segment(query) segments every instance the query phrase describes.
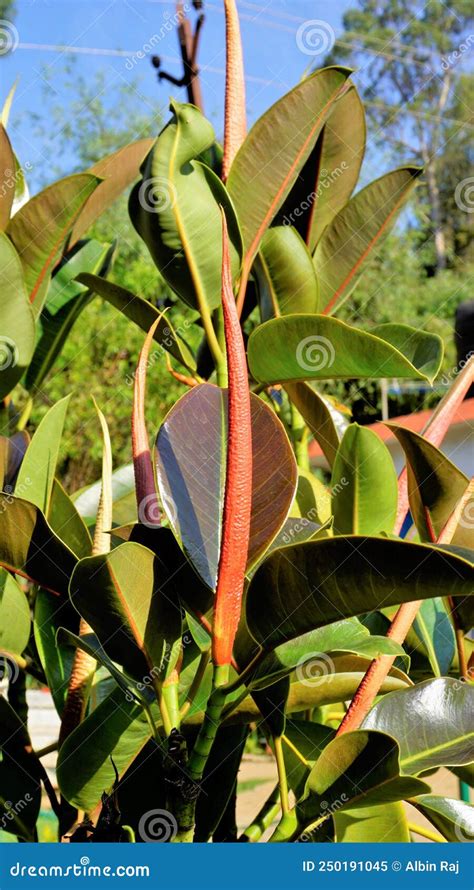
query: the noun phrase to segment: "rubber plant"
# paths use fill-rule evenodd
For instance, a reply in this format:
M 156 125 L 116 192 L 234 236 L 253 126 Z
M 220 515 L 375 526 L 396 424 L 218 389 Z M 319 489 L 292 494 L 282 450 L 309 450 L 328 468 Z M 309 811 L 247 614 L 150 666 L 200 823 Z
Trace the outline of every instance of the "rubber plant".
M 473 360 L 459 373 L 422 434 L 392 422 L 406 460 L 399 480 L 388 448 L 373 430 L 341 422 L 331 402 L 317 391 L 318 381 L 349 377 L 436 379 L 443 350 L 438 337 L 397 323 L 364 330 L 335 317 L 421 173 L 410 166 L 392 172 L 353 195 L 366 139 L 363 109 L 348 70 L 331 66 L 304 79 L 245 133 L 241 51 L 235 3 L 227 3 L 227 84 L 223 167 L 210 123 L 192 106 L 172 103 L 171 117 L 144 160 L 130 199 L 130 217 L 167 283 L 190 308 L 204 338 L 195 355 L 169 317 L 141 298 L 96 275 L 80 274 L 78 283 L 106 299 L 146 333 L 135 376 L 131 424 L 132 465 L 113 472 L 106 434 L 103 479 L 94 487 L 68 495 L 57 477 L 58 455 L 70 397 L 53 405 L 21 454 L 2 441 L 0 649 L 9 672 L 8 698 L 1 695 L 0 821 L 3 829 L 24 840 L 35 840 L 43 788 L 58 818 L 60 838 L 76 841 L 171 842 L 409 841 L 416 835 L 453 842 L 473 837 L 474 817 L 469 803 L 433 794 L 430 777 L 442 766 L 472 784 L 472 644 L 474 573 L 472 546 L 472 482 L 440 450 L 444 435 L 473 379 Z M 257 726 L 272 753 L 276 784 L 248 826 L 237 825 L 238 775 L 249 733 Z M 61 722 L 56 765 L 59 800 L 29 737 L 25 683 L 29 675 L 48 686 Z M 146 397 L 146 373 L 168 373 L 166 362 L 186 389 L 150 439 L 155 407 Z M 311 472 L 306 451 L 310 432 L 321 444 L 329 469 L 323 480 Z M 331 166 L 339 172 L 324 189 L 320 176 Z M 166 185 L 166 200 L 151 201 L 157 183 Z M 28 800 L 20 812 L 3 802 Z M 432 826 L 419 825 L 420 812 Z

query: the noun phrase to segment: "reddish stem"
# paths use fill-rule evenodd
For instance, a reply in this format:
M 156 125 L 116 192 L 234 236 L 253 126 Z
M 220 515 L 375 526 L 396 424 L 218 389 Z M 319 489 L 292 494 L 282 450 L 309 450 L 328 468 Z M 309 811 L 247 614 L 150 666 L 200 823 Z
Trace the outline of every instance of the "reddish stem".
M 132 449 L 134 468 L 136 497 L 139 520 L 147 526 L 159 525 L 161 517 L 156 488 L 145 418 L 146 375 L 150 349 L 154 334 L 161 319 L 161 315 L 155 321 L 148 332 L 141 350 L 134 378 L 134 390 L 132 420 Z
M 239 20 L 235 0 L 224 0 L 226 27 L 226 67 L 225 112 L 224 147 L 222 166 L 222 178 L 224 182 L 227 180 L 232 162 L 246 135 L 245 80 Z
M 214 664 L 218 666 L 230 664 L 235 636 L 239 622 L 249 542 L 252 489 L 252 447 L 250 397 L 245 349 L 233 292 L 226 219 L 222 212 L 223 238 L 222 283 L 222 299 L 228 370 L 228 424 L 227 461 L 223 516 L 222 537 L 214 611 L 212 651 Z

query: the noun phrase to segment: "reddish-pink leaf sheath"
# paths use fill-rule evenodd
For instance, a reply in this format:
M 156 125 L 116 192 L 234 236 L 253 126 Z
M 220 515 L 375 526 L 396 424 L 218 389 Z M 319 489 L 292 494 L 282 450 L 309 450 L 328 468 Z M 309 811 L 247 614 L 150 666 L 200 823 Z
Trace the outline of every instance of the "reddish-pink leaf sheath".
M 139 521 L 148 526 L 159 525 L 161 517 L 157 495 L 151 455 L 146 427 L 145 416 L 146 375 L 150 349 L 154 334 L 160 319 L 158 317 L 151 327 L 145 339 L 139 358 L 134 379 L 134 392 L 132 418 L 132 448 L 138 516 Z
M 232 162 L 246 135 L 245 81 L 239 20 L 235 0 L 224 0 L 226 24 L 226 71 L 224 149 L 222 165 L 222 178 L 224 182 L 227 180 Z
M 240 617 L 241 606 L 249 541 L 252 492 L 252 450 L 250 397 L 245 350 L 233 292 L 226 221 L 223 213 L 222 303 L 223 308 L 228 370 L 228 431 L 226 475 L 223 516 L 222 539 L 219 563 L 216 595 L 214 608 L 212 653 L 215 665 L 226 665 L 231 663 L 233 645 Z
M 451 388 L 442 399 L 423 430 L 421 435 L 432 444 L 439 448 L 455 415 L 474 379 L 474 358 L 470 358 L 464 367 Z M 399 534 L 404 522 L 409 506 L 407 479 L 407 471 L 405 467 L 400 474 L 398 481 L 398 503 L 397 518 L 395 528 L 395 534 Z

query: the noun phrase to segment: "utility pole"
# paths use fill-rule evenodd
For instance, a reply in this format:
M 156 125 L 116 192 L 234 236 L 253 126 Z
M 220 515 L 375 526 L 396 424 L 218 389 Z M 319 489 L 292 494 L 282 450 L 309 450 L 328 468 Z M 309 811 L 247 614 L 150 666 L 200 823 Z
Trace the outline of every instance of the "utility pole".
M 183 75 L 180 79 L 162 70 L 159 56 L 152 56 L 152 64 L 158 71 L 158 81 L 165 80 L 177 86 L 186 88 L 188 101 L 203 111 L 203 106 L 201 90 L 199 79 L 199 70 L 197 64 L 197 56 L 201 32 L 205 17 L 203 11 L 203 0 L 193 0 L 192 6 L 199 13 L 193 34 L 190 20 L 186 16 L 182 2 L 176 2 L 176 15 L 178 26 L 178 37 L 183 67 Z

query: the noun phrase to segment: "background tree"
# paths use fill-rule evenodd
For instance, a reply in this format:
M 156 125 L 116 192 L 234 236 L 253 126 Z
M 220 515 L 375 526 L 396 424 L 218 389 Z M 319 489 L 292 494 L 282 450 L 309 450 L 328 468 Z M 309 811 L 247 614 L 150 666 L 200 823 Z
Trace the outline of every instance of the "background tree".
M 459 68 L 474 48 L 474 36 L 468 32 L 473 20 L 471 0 L 454 0 L 449 6 L 438 0 L 431 0 L 417 12 L 410 0 L 359 0 L 358 8 L 348 10 L 343 19 L 344 34 L 334 47 L 328 62 L 347 60 L 358 69 L 357 79 L 376 133 L 375 142 L 386 147 L 388 141 L 396 155 L 420 159 L 425 168 L 424 187 L 419 190 L 421 208 L 432 235 L 434 244 L 433 272 L 442 270 L 453 252 L 466 248 L 466 241 L 472 238 L 472 228 L 467 239 L 467 221 L 453 208 L 453 175 L 459 181 L 469 162 L 468 142 L 474 131 L 474 113 L 471 74 L 459 74 Z

